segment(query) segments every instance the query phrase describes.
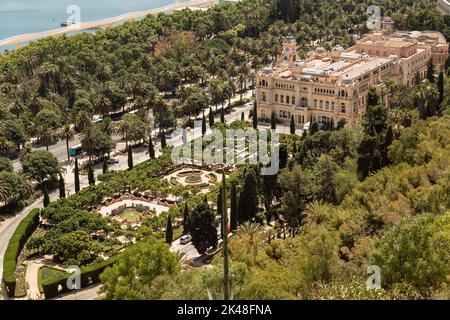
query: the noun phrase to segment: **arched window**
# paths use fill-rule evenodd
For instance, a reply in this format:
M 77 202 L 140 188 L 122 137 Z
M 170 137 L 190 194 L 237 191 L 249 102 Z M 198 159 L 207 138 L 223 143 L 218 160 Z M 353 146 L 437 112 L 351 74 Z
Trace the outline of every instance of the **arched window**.
M 301 102 L 301 107 L 307 107 L 308 105 L 308 99 L 306 97 L 302 97 Z

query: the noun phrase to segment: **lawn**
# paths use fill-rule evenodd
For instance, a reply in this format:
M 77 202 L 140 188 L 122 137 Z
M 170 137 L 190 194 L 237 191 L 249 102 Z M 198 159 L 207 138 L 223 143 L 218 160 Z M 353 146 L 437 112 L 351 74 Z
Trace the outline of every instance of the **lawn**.
M 133 208 L 127 208 L 118 216 L 121 218 L 127 218 L 128 221 L 132 223 L 136 222 L 137 218 L 139 217 L 141 213 L 135 209 Z
M 55 278 L 66 274 L 67 273 L 63 271 L 52 267 L 44 266 L 39 269 L 38 274 L 38 283 L 39 289 L 42 294 L 43 291 L 42 286 L 42 282 L 46 281 L 46 280 Z

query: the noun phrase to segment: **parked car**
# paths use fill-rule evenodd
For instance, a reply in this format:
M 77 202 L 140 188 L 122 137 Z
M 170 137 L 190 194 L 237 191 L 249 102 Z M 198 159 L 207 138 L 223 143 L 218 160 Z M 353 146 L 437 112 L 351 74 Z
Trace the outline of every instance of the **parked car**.
M 119 162 L 120 161 L 116 158 L 110 158 L 112 159 L 108 159 L 107 162 L 109 164 L 118 164 Z
M 180 239 L 180 244 L 184 244 L 182 245 L 189 243 L 192 239 L 192 238 L 188 233 L 187 235 L 183 235 Z

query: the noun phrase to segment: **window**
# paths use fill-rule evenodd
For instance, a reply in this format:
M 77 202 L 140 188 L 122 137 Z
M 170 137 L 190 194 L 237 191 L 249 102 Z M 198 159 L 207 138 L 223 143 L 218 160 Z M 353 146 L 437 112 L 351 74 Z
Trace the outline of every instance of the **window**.
M 324 101 L 320 100 L 320 109 L 323 109 L 323 102 Z
M 346 107 L 344 103 L 342 103 L 341 106 L 341 113 L 346 113 Z
M 325 110 L 329 110 L 329 103 L 330 102 L 326 101 L 325 106 Z
M 317 100 L 314 100 L 314 108 L 317 108 Z
M 301 107 L 307 107 L 308 105 L 308 101 L 306 97 L 303 97 L 301 100 Z
M 334 111 L 335 109 L 335 102 L 332 102 L 331 105 L 331 110 Z
M 293 95 L 291 100 L 293 105 L 295 105 L 295 98 Z
M 278 94 L 275 94 L 275 102 L 278 102 Z
M 290 102 L 290 96 L 286 96 L 286 103 L 289 104 Z
M 281 95 L 281 103 L 284 103 L 284 95 Z
M 266 93 L 264 92 L 262 92 L 262 101 L 266 102 L 267 100 Z

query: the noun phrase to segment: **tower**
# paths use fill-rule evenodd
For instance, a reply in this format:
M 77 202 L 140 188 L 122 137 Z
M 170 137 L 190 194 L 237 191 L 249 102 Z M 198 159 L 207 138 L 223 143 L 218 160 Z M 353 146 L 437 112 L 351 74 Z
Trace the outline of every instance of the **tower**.
M 393 32 L 394 22 L 391 17 L 387 16 L 383 18 L 382 25 L 382 30 L 386 32 Z
M 293 36 L 289 33 L 285 39 L 283 43 L 283 47 L 281 55 L 278 56 L 278 64 L 281 65 L 288 67 L 291 67 L 298 58 L 297 51 L 297 45 L 295 40 Z

